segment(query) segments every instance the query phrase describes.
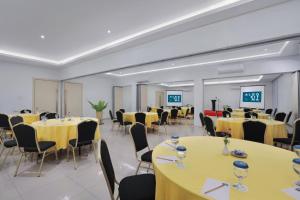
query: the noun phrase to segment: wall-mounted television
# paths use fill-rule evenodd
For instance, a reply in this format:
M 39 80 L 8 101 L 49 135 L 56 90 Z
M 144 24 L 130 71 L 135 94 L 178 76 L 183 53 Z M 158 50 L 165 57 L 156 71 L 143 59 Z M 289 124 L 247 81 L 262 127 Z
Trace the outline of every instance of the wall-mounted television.
M 166 95 L 167 106 L 182 106 L 183 102 L 183 92 L 181 91 L 168 91 L 167 90 Z

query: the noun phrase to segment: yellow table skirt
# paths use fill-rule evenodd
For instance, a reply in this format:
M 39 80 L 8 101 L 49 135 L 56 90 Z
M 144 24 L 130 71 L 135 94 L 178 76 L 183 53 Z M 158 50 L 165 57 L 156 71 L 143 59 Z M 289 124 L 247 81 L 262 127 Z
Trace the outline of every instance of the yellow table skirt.
M 149 128 L 153 127 L 152 126 L 152 122 L 155 122 L 159 120 L 158 115 L 157 113 L 151 112 L 145 112 L 146 116 L 145 122 L 146 120 L 146 126 Z M 127 113 L 123 113 L 123 121 L 127 121 L 130 122 L 135 123 L 135 113 L 137 112 L 125 112 Z
M 61 120 L 54 119 L 48 120 L 45 123 L 41 121 L 37 122 L 35 122 L 31 125 L 37 130 L 37 136 L 39 141 L 55 141 L 57 149 L 67 149 L 69 140 L 74 139 L 77 137 L 77 125 L 84 120 L 90 119 L 96 121 L 97 121 L 97 119 L 91 118 L 83 118 L 82 120 L 79 118 L 72 118 L 71 122 L 66 119 L 62 122 Z M 101 139 L 100 138 L 100 133 L 99 126 L 97 126 L 97 129 L 95 135 L 95 140 Z
M 240 118 L 218 118 L 217 120 L 216 127 L 216 131 L 225 132 L 230 132 L 233 138 L 243 139 L 244 137 L 243 127 L 242 125 L 245 120 L 246 119 Z M 258 119 L 258 121 L 260 121 L 266 124 L 266 128 L 265 135 L 264 143 L 267 144 L 273 145 L 273 138 L 287 138 L 287 132 L 285 124 L 283 122 L 272 120 Z
M 232 118 L 244 118 L 245 114 L 245 112 L 232 112 L 231 115 Z M 261 113 L 257 113 L 258 115 L 258 119 L 268 119 L 270 115 L 269 114 Z
M 188 137 L 180 138 L 179 144 L 187 147 L 186 158 L 183 159 L 184 169 L 178 168 L 175 163 L 165 164 L 157 164 L 156 156 L 171 155 L 176 155 L 176 152 L 166 146 L 159 145 L 154 149 L 152 157 L 156 179 L 156 200 L 203 200 L 212 199 L 200 192 L 207 178 L 211 178 L 227 182 L 231 184 L 237 183 L 237 179 L 233 173 L 233 161 L 241 159 L 230 156 L 225 156 L 221 154 L 224 146 L 223 138 L 204 136 Z M 299 180 L 298 175 L 293 170 L 291 160 L 296 157 L 295 153 L 268 145 L 235 139 L 230 139 L 229 150 L 240 149 L 248 152 L 248 158 L 242 160 L 249 164 L 249 170 L 248 177 L 242 181 L 248 188 L 248 192 L 240 192 L 230 188 L 230 200 L 280 200 L 291 199 L 288 195 L 282 192 L 282 189 L 293 187 L 295 181 Z

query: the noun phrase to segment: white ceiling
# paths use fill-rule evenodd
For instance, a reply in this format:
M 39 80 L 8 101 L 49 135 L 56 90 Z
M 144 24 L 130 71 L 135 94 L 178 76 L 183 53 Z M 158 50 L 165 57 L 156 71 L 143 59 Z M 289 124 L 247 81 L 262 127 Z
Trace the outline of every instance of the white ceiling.
M 112 47 L 120 44 L 115 42 L 129 36 L 147 30 L 156 31 L 166 26 L 158 26 L 164 24 L 169 26 L 181 22 L 179 19 L 185 20 L 216 9 L 217 10 L 227 6 L 251 2 L 264 2 L 260 5 L 266 6 L 267 1 L 243 0 L 155 0 L 148 1 L 144 0 L 84 0 L 28 0 L 24 1 L 16 0 L 2 0 L 0 3 L 0 54 L 6 55 L 53 64 L 64 64 L 76 58 L 87 55 L 95 50 L 102 50 L 106 47 Z M 284 0 L 275 0 L 267 4 L 277 3 Z M 41 35 L 45 35 L 45 39 L 41 39 Z M 150 29 L 155 26 L 157 29 Z M 110 35 L 106 32 L 110 30 Z

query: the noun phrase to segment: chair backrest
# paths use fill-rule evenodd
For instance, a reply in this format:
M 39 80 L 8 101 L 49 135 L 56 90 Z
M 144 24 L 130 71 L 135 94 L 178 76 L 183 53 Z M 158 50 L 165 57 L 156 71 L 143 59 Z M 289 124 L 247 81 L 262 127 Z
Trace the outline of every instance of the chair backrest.
M 290 111 L 287 116 L 285 122 L 287 125 L 291 117 L 292 113 L 292 111 Z
M 186 117 L 187 117 L 190 111 L 189 107 L 186 111 L 185 116 Z
M 191 115 L 194 115 L 194 107 L 191 107 Z
M 164 111 L 161 116 L 160 122 L 160 126 L 161 125 L 167 124 L 167 120 L 169 113 L 166 111 Z
M 130 133 L 132 137 L 135 147 L 136 152 L 138 152 L 144 149 L 149 147 L 148 144 L 146 133 L 146 127 L 141 123 L 138 122 L 134 124 L 130 127 Z
M 123 113 L 121 111 L 117 111 L 116 113 L 117 119 L 121 126 L 122 124 L 123 126 Z
M 31 126 L 24 124 L 19 124 L 15 126 L 14 125 L 13 130 L 14 134 L 19 148 L 39 148 L 37 144 L 36 132 L 34 128 Z
M 0 128 L 10 129 L 8 128 L 10 128 L 9 119 L 8 115 L 4 114 L 1 114 L 0 112 Z
M 125 113 L 125 109 L 119 109 L 119 111 L 122 111 L 120 112 Z
M 212 119 L 209 117 L 205 116 L 204 119 L 204 121 L 206 129 L 210 136 L 216 136 L 215 130 L 214 129 L 214 125 Z
M 178 115 L 178 110 L 176 109 L 171 109 L 171 117 L 172 119 L 176 119 Z
M 254 112 L 251 112 L 251 115 L 257 119 L 258 119 L 258 114 Z
M 109 151 L 106 142 L 103 140 L 101 140 L 100 152 L 101 162 L 100 160 L 102 170 L 108 186 L 108 188 L 110 192 L 111 199 L 114 200 L 115 182 L 115 174 Z
M 246 112 L 250 112 L 252 110 L 249 108 L 244 108 L 243 111 Z
M 160 106 L 160 109 L 163 109 L 164 107 L 165 106 Z
M 267 114 L 271 115 L 273 111 L 273 109 L 268 109 L 264 112 Z
M 262 143 L 264 143 L 264 137 L 266 128 L 266 124 L 259 121 L 245 121 L 244 123 L 243 121 L 244 139 L 247 140 Z
M 231 117 L 231 113 L 230 112 L 225 110 L 225 111 L 222 112 L 222 116 L 224 117 L 228 117 L 226 116 Z
M 145 125 L 146 115 L 145 113 L 139 112 L 137 113 L 135 113 L 135 121 L 141 123 Z
M 163 109 L 158 108 L 157 111 L 157 113 L 159 117 L 160 118 L 163 111 Z
M 245 112 L 244 115 L 245 118 L 251 118 L 251 112 Z
M 110 119 L 113 120 L 114 120 L 114 118 L 113 114 L 111 110 L 109 110 Z
M 299 118 L 295 120 L 293 124 L 293 134 L 292 141 L 291 145 L 293 146 L 295 143 L 299 143 L 300 141 L 300 118 Z
M 152 108 L 148 106 L 147 107 L 147 112 L 151 112 Z
M 227 110 L 229 112 L 233 112 L 232 108 L 228 107 Z
M 9 121 L 11 126 L 11 128 L 16 125 L 20 123 L 23 123 L 23 118 L 20 116 L 12 116 L 14 117 L 10 117 Z
M 180 108 L 178 105 L 177 110 L 181 110 L 181 106 Z
M 22 114 L 27 113 L 31 113 L 31 110 L 27 109 L 24 109 L 19 112 Z
M 58 117 L 58 114 L 56 113 L 47 113 L 46 116 L 47 119 L 56 119 L 56 114 Z
M 46 116 L 49 112 L 42 112 L 40 115 L 40 119 L 41 121 L 42 117 Z
M 275 120 L 279 121 L 284 122 L 286 115 L 286 113 L 282 112 L 280 112 L 275 115 Z
M 277 108 L 275 108 L 273 115 L 274 116 L 276 116 L 277 112 Z
M 201 111 L 199 114 L 201 125 L 204 127 L 205 126 L 204 115 Z
M 98 123 L 92 120 L 87 120 L 82 122 L 77 125 L 77 130 L 78 136 L 77 143 L 80 143 L 94 140 L 95 136 L 96 128 L 97 130 Z

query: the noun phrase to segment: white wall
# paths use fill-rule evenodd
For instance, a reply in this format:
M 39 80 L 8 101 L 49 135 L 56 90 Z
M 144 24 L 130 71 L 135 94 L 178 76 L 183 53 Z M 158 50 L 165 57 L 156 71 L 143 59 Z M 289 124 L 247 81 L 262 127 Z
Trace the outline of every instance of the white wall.
M 0 107 L 0 112 L 3 113 L 10 114 L 14 112 L 14 111 L 18 111 L 25 108 L 32 109 L 33 105 L 33 78 L 44 79 L 50 79 L 52 80 L 59 79 L 59 75 L 58 71 L 53 70 L 45 68 L 34 67 L 21 64 L 16 64 L 4 62 L 0 62 Z
M 96 76 L 89 76 L 81 78 L 69 80 L 67 81 L 71 82 L 82 83 L 83 85 L 83 115 L 87 117 L 94 117 L 96 116 L 95 112 L 91 107 L 88 101 L 96 102 L 100 100 L 105 100 L 108 104 L 108 106 L 104 112 L 104 118 L 109 118 L 109 110 L 112 110 L 112 88 L 114 84 L 114 80 L 95 75 Z
M 165 88 L 161 86 L 151 85 L 147 85 L 147 105 L 151 107 L 155 107 L 156 105 L 156 92 L 159 91 L 165 92 Z M 164 101 L 164 105 L 166 105 L 165 103 Z
M 233 108 L 239 108 L 240 98 L 240 86 L 249 86 L 256 85 L 252 83 L 252 84 L 235 84 L 213 85 L 208 85 L 204 86 L 204 109 L 211 109 L 211 99 L 215 99 L 217 96 L 219 100 L 220 99 L 219 105 L 219 109 L 222 110 L 224 105 L 228 105 L 232 107 Z M 272 86 L 272 82 L 267 82 L 269 83 L 255 84 L 258 85 L 265 85 L 265 108 L 272 108 L 273 104 Z

